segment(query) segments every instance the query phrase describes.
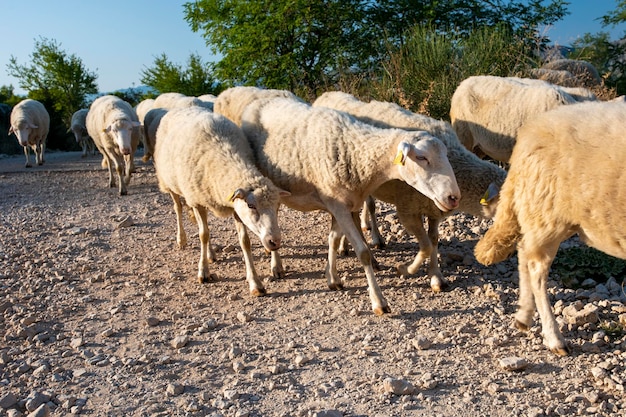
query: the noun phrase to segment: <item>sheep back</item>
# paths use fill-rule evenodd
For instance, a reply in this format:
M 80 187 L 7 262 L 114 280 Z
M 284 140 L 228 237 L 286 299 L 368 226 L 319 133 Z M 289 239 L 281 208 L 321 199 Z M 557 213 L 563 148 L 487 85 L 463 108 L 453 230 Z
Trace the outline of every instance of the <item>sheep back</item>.
M 518 129 L 530 116 L 547 111 L 564 104 L 575 104 L 577 100 L 561 88 L 540 80 L 511 77 L 481 76 L 472 76 L 461 82 L 452 96 L 450 114 L 452 125 L 463 145 L 471 150 L 478 148 L 491 157 L 502 162 L 508 162 L 514 145 Z
M 260 99 L 279 98 L 277 97 L 290 98 L 295 100 L 302 101 L 296 96 L 287 90 L 267 89 L 249 86 L 237 86 L 225 90 L 218 95 L 214 102 L 214 111 L 226 117 L 238 125 L 241 125 L 241 117 L 245 107 L 254 101 Z
M 192 207 L 203 206 L 211 210 L 216 216 L 225 217 L 233 214 L 233 206 L 230 199 L 234 191 L 240 188 L 253 189 L 258 198 L 273 202 L 278 205 L 278 196 L 277 189 L 268 178 L 263 177 L 255 165 L 251 149 L 240 128 L 226 118 L 201 107 L 170 109 L 162 118 L 157 132 L 154 158 L 159 187 L 162 192 L 171 192 L 183 196 L 187 204 Z

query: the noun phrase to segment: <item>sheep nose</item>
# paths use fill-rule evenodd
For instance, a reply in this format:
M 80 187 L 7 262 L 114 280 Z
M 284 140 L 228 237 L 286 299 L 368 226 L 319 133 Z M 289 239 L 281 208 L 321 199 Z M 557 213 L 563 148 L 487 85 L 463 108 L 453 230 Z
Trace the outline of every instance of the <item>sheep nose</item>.
M 448 198 L 448 202 L 450 207 L 455 208 L 457 208 L 459 204 L 459 197 L 454 195 L 450 195 Z
M 120 152 L 121 151 L 123 155 L 129 155 L 131 153 L 129 148 L 120 148 Z
M 275 238 L 273 239 L 269 239 L 268 242 L 267 246 L 271 251 L 279 249 L 281 245 L 281 239 L 279 238 Z

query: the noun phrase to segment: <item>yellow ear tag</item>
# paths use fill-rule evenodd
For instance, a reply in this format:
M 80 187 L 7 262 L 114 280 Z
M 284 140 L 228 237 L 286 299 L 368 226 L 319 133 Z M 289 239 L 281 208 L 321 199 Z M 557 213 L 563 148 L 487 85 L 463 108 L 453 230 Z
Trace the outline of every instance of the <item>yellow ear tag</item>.
M 403 153 L 402 150 L 399 150 L 393 162 L 396 165 L 400 165 L 404 166 L 405 164 L 405 158 Z
M 489 204 L 490 197 L 489 194 L 489 189 L 488 189 L 483 196 L 480 201 L 480 204 L 484 206 L 488 206 Z
M 229 196 L 227 201 L 229 202 L 233 202 L 235 198 L 235 196 L 237 192 L 237 190 L 236 190 Z

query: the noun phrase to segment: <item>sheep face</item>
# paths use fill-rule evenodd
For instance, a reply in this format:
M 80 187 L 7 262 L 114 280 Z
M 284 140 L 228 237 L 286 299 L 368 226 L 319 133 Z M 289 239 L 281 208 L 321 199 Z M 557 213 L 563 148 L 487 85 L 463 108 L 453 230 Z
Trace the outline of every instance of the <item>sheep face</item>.
M 24 147 L 28 146 L 33 139 L 33 130 L 38 129 L 38 126 L 26 120 L 19 120 L 16 127 L 12 126 L 10 127 L 9 134 L 14 132 L 20 145 Z
M 444 144 L 437 138 L 425 132 L 417 132 L 410 135 L 406 140 L 399 143 L 397 156 L 393 162 L 399 166 L 401 178 L 408 184 L 432 200 L 441 211 L 446 212 L 457 208 L 461 197 L 459 188 L 447 155 L 447 150 Z
M 141 124 L 136 121 L 131 121 L 124 119 L 118 119 L 113 122 L 104 129 L 104 132 L 110 134 L 120 151 L 123 155 L 127 155 L 131 154 L 132 150 L 131 142 L 133 130 L 134 128 L 138 128 Z
M 251 191 L 246 191 L 242 189 L 237 189 L 232 195 L 231 200 L 236 216 L 255 234 L 259 237 L 265 249 L 269 251 L 277 250 L 281 245 L 281 233 L 278 225 L 277 214 L 280 202 L 279 198 L 283 193 L 290 194 L 283 191 L 278 193 L 271 191 L 265 187 L 261 187 Z

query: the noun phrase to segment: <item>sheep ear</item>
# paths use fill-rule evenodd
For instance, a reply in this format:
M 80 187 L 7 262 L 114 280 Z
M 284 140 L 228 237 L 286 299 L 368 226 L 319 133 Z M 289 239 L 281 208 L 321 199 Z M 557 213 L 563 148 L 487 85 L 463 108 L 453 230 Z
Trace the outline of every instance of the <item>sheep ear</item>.
M 287 197 L 291 196 L 291 193 L 288 191 L 280 189 L 279 193 L 279 197 Z
M 9 135 L 13 133 L 14 133 L 15 130 L 14 129 L 12 125 L 11 125 L 9 129 L 8 134 Z
M 245 197 L 245 193 L 243 189 L 239 188 L 240 189 L 237 189 L 232 193 L 228 199 L 229 202 L 234 202 L 235 199 L 239 198 L 244 199 Z
M 404 166 L 408 152 L 410 151 L 410 144 L 409 144 L 405 142 L 402 142 L 398 145 L 396 157 L 394 159 L 393 163 L 397 165 L 401 165 Z
M 498 196 L 500 189 L 496 184 L 492 182 L 488 187 L 488 188 L 483 196 L 480 201 L 480 204 L 484 206 L 488 206 L 491 201 Z

